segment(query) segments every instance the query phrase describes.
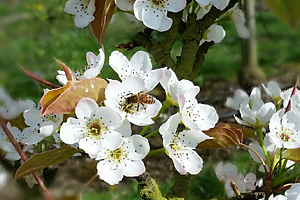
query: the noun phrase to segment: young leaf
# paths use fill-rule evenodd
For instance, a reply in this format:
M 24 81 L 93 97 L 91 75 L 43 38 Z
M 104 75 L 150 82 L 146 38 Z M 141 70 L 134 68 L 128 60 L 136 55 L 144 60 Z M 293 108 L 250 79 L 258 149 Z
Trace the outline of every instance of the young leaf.
M 19 65 L 25 74 L 27 75 L 34 80 L 48 87 L 53 88 L 57 88 L 60 87 L 52 83 L 47 81 L 40 77 L 36 75 L 35 75 L 20 65 Z
M 276 17 L 285 23 L 289 25 L 292 29 L 296 28 L 299 23 L 300 19 L 300 14 L 299 10 L 300 6 L 300 1 L 298 0 L 285 0 L 287 1 L 279 0 L 264 0 L 264 1 L 267 5 L 269 9 L 273 12 Z
M 91 24 L 92 31 L 95 37 L 101 45 L 104 50 L 103 43 L 106 30 L 109 23 L 114 12 L 116 6 L 114 0 L 97 0 L 95 6 L 96 6 L 96 10 L 94 14 L 95 19 Z
M 239 125 L 240 124 L 236 124 L 224 123 L 225 124 L 220 124 L 220 126 L 227 128 L 233 128 L 241 130 L 243 133 L 243 137 L 247 137 L 251 138 L 255 137 L 255 130 L 251 128 Z
M 41 115 L 52 114 L 67 114 L 74 113 L 77 102 L 84 97 L 90 98 L 94 100 L 99 104 L 105 100 L 105 89 L 108 83 L 104 79 L 98 78 L 92 78 L 90 79 L 84 79 L 79 81 L 73 82 L 69 81 L 66 85 L 60 88 L 48 91 L 42 98 L 40 102 L 41 102 L 42 107 L 41 111 Z
M 216 127 L 204 132 L 207 135 L 214 138 L 214 139 L 205 140 L 199 144 L 198 144 L 197 148 L 223 148 L 237 146 L 243 141 L 243 133 L 241 130 L 234 128 L 228 128 L 220 126 L 216 126 Z
M 41 153 L 34 154 L 34 155 L 23 163 L 16 172 L 15 177 L 16 181 L 17 180 L 25 176 L 36 172 L 52 165 L 62 161 L 65 160 L 73 155 L 79 151 L 75 148 L 70 146 L 66 146 L 58 149 L 53 150 Z

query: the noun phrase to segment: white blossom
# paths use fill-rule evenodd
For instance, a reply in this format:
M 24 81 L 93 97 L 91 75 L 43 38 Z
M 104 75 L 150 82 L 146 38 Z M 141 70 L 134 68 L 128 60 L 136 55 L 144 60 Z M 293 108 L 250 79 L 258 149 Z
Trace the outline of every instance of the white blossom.
M 64 11 L 67 13 L 74 15 L 75 15 L 75 20 L 74 18 L 75 25 L 79 28 L 83 28 L 89 25 L 89 23 L 93 21 L 95 19 L 93 15 L 95 11 L 95 0 L 68 0 L 65 5 Z
M 111 108 L 118 112 L 121 116 L 122 120 L 127 119 L 132 123 L 139 126 L 144 126 L 155 123 L 151 119 L 157 115 L 162 105 L 159 100 L 158 100 L 153 96 L 145 93 L 146 88 L 145 85 L 146 85 L 144 80 L 138 76 L 133 76 L 128 78 L 121 82 L 114 80 L 110 80 L 105 91 L 105 95 L 106 99 L 104 102 L 106 106 Z
M 149 91 L 153 90 L 163 77 L 164 73 L 165 72 L 161 69 L 152 70 L 152 66 L 149 54 L 143 51 L 139 51 L 135 53 L 132 57 L 130 61 L 123 54 L 118 51 L 113 51 L 110 56 L 109 59 L 109 64 L 113 69 L 119 76 L 122 81 L 132 76 L 138 76 L 142 78 L 145 82 L 145 86 L 146 92 Z
M 188 173 L 193 174 L 197 174 L 201 171 L 203 163 L 202 159 L 194 150 L 197 144 L 207 139 L 211 139 L 210 137 L 204 134 L 200 134 L 192 130 L 184 130 L 178 133 L 177 128 L 181 120 L 181 117 L 178 112 L 169 118 L 166 123 L 165 123 L 158 129 L 163 138 L 163 144 L 166 150 L 168 155 L 172 160 L 176 169 L 180 174 L 184 174 Z
M 159 0 L 161 1 L 153 0 L 136 0 L 134 4 L 134 14 L 137 19 L 141 21 L 143 21 L 144 25 L 152 29 L 154 29 L 162 32 L 168 30 L 172 25 L 173 20 L 171 18 L 167 17 L 167 12 L 169 11 L 174 12 L 178 12 L 182 10 L 183 10 L 186 5 L 186 0 Z
M 107 107 L 98 107 L 97 103 L 93 100 L 89 98 L 82 98 L 77 104 L 75 108 L 75 112 L 77 119 L 75 118 L 69 117 L 66 122 L 62 124 L 60 131 L 60 136 L 62 141 L 68 144 L 73 144 L 78 142 L 80 148 L 90 155 L 91 158 L 95 158 L 99 152 L 105 148 L 110 150 L 114 150 L 122 144 L 123 140 L 120 132 L 124 131 L 125 132 L 129 131 L 128 135 L 131 134 L 130 125 L 128 122 L 124 127 L 120 115 L 113 110 Z
M 100 178 L 111 185 L 117 184 L 122 180 L 123 176 L 131 177 L 135 177 L 140 175 L 145 171 L 145 167 L 142 159 L 149 153 L 150 147 L 147 139 L 139 135 L 133 135 L 130 137 L 125 137 L 123 142 L 118 148 L 114 150 L 110 150 L 105 148 L 101 151 L 99 153 L 95 159 L 100 161 L 97 165 L 98 174 Z

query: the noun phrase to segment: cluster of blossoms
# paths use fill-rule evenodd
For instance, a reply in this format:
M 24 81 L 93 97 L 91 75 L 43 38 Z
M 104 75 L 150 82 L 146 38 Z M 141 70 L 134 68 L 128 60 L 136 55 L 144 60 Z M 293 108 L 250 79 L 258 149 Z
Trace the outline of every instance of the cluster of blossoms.
M 242 119 L 235 117 L 237 122 L 243 125 L 253 127 L 257 131 L 264 131 L 267 124 L 270 131 L 264 135 L 278 148 L 291 149 L 300 148 L 300 137 L 299 133 L 300 129 L 300 112 L 299 108 L 300 96 L 300 91 L 296 88 L 291 88 L 282 92 L 277 82 L 270 81 L 267 86 L 262 85 L 267 94 L 274 98 L 275 104 L 271 102 L 264 103 L 261 97 L 260 91 L 256 86 L 251 92 L 250 96 L 242 90 L 237 90 L 234 95 L 234 99 L 228 98 L 226 102 L 227 106 L 237 110 L 239 110 Z M 279 107 L 283 101 L 283 108 Z M 291 106 L 288 107 L 289 101 Z M 295 90 L 292 94 L 293 89 Z
M 149 55 L 145 52 L 138 50 L 129 61 L 121 52 L 113 51 L 109 58 L 109 64 L 115 72 L 119 75 L 120 81 L 110 79 L 105 91 L 105 99 L 104 104 L 99 106 L 93 99 L 86 97 L 79 100 L 75 107 L 75 115 L 63 121 L 63 114 L 44 115 L 40 118 L 41 106 L 30 101 L 30 107 L 22 108 L 13 118 L 21 114 L 25 120 L 25 125 L 22 130 L 7 124 L 8 129 L 12 132 L 15 138 L 22 146 L 24 151 L 36 152 L 38 143 L 43 141 L 47 136 L 57 143 L 56 147 L 61 142 L 78 147 L 98 162 L 97 168 L 100 179 L 112 185 L 119 183 L 124 176 L 133 177 L 140 175 L 146 170 L 142 160 L 150 151 L 149 141 L 142 135 L 132 133 L 131 124 L 139 126 L 147 126 L 153 124 L 155 119 L 167 108 L 172 105 L 179 107 L 179 112 L 173 115 L 164 123 L 160 127 L 158 132 L 162 135 L 164 148 L 167 154 L 172 160 L 177 171 L 181 174 L 197 174 L 201 171 L 203 163 L 202 159 L 194 149 L 200 142 L 211 138 L 202 132 L 214 127 L 218 120 L 218 116 L 214 107 L 196 102 L 196 96 L 201 89 L 188 80 L 178 80 L 175 73 L 170 69 L 165 68 L 152 70 L 152 65 Z M 88 65 L 84 70 L 75 70 L 74 75 L 78 81 L 85 79 L 93 79 L 100 73 L 104 62 L 104 53 L 101 48 L 98 57 L 89 51 L 86 56 Z M 0 141 L 0 148 L 7 152 L 6 158 L 12 160 L 21 159 L 12 145 L 5 137 Z M 164 105 L 156 98 L 149 93 L 160 83 L 165 90 L 167 98 Z M 57 80 L 63 85 L 67 85 L 68 80 L 64 71 L 58 71 Z M 2 130 L 1 135 L 6 136 Z M 45 94 L 50 91 L 45 90 Z
M 259 171 L 265 172 L 267 174 L 274 174 L 275 170 L 278 170 L 278 165 L 280 170 L 285 171 L 293 169 L 295 162 L 289 159 L 285 156 L 287 151 L 300 148 L 300 112 L 299 108 L 300 98 L 300 91 L 295 87 L 282 91 L 277 82 L 271 81 L 266 85 L 268 86 L 262 85 L 266 93 L 275 101 L 266 103 L 262 100 L 260 91 L 256 86 L 249 96 L 245 91 L 238 89 L 235 93 L 233 98 L 227 98 L 226 105 L 229 107 L 239 111 L 240 117 L 235 116 L 236 121 L 240 124 L 245 126 L 252 127 L 256 132 L 260 140 L 260 143 L 250 143 L 249 147 L 253 149 L 248 151 L 252 159 L 256 162 L 260 163 L 265 162 L 266 164 L 260 166 Z M 290 189 L 286 191 L 285 196 L 279 195 L 275 197 L 272 194 L 269 199 L 295 199 L 299 198 L 300 194 L 295 188 L 299 188 L 299 184 L 295 183 Z M 241 191 L 244 191 L 244 187 L 237 184 Z M 272 177 L 265 176 L 272 181 Z
M 257 179 L 255 174 L 253 173 L 248 173 L 245 177 L 240 173 L 238 173 L 238 170 L 236 166 L 230 163 L 223 164 L 223 162 L 221 162 L 216 166 L 215 171 L 216 175 L 220 182 L 226 184 L 224 185 L 226 193 L 226 194 L 228 198 L 231 198 L 235 196 L 235 194 L 230 184 L 232 180 L 233 181 L 234 181 L 238 188 L 240 192 L 244 193 L 249 192 L 250 192 L 256 189 L 256 187 L 261 187 L 263 183 L 263 179 Z
M 228 5 L 230 1 L 228 0 L 196 0 L 197 5 L 191 3 L 188 6 L 186 0 L 115 0 L 115 4 L 121 11 L 128 12 L 133 12 L 134 16 L 137 20 L 142 21 L 144 25 L 152 29 L 162 32 L 169 30 L 172 26 L 173 20 L 167 16 L 168 11 L 176 13 L 184 10 L 183 21 L 187 21 L 187 13 L 193 13 L 197 15 L 197 20 L 202 18 L 206 13 L 208 13 L 213 6 L 219 10 L 224 10 Z M 95 0 L 68 0 L 65 6 L 65 12 L 75 15 L 75 25 L 80 28 L 86 27 L 91 22 L 95 19 L 93 15 L 96 9 L 95 4 Z M 236 3 L 234 7 L 228 10 L 228 15 L 231 21 L 233 21 L 237 30 L 238 34 L 241 38 L 249 38 L 249 32 L 245 26 L 245 19 L 243 14 Z M 216 43 L 220 43 L 225 36 L 225 32 L 222 26 L 215 24 L 213 24 L 204 34 L 201 44 L 205 41 L 213 41 Z

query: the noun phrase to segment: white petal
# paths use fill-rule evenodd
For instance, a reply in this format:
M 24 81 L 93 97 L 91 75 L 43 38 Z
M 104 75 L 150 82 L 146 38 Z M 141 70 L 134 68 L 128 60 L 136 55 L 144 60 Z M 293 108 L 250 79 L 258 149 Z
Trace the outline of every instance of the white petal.
M 39 117 L 41 113 L 41 111 L 36 109 L 29 109 L 25 111 L 24 111 L 23 115 L 25 120 L 25 123 L 29 126 L 36 127 L 38 123 L 42 123 L 43 119 Z
M 108 162 L 105 159 L 104 161 L 100 161 L 97 165 L 98 174 L 100 178 L 106 182 L 111 185 L 115 185 L 119 183 L 122 180 L 123 176 L 123 170 L 121 166 L 116 167 L 112 165 Z
M 135 161 L 127 159 L 123 161 L 126 162 L 123 164 L 126 164 L 122 166 L 123 168 L 123 172 L 125 176 L 130 177 L 135 177 L 141 175 L 144 171 L 145 173 L 145 168 L 144 163 L 140 160 Z
M 122 124 L 121 126 L 114 130 L 117 132 L 121 133 L 122 136 L 126 138 L 129 138 L 130 137 L 132 133 L 131 129 L 131 125 L 129 121 L 126 119 L 125 119 Z
M 140 92 L 145 90 L 145 83 L 143 79 L 137 76 L 132 76 L 123 81 L 121 87 L 121 92 L 125 94 L 138 94 Z
M 93 117 L 93 119 L 100 119 L 101 124 L 102 124 L 108 128 L 109 129 L 115 129 L 122 125 L 122 121 L 120 120 L 122 120 L 121 116 L 115 111 L 112 109 L 108 107 L 99 107 L 92 113 Z
M 147 74 L 148 73 L 149 73 L 152 68 L 151 60 L 150 59 L 149 54 L 143 51 L 137 51 L 132 57 L 130 61 L 130 62 L 132 66 L 137 72 L 142 71 Z
M 134 160 L 138 160 L 142 159 L 148 154 L 150 150 L 150 146 L 148 140 L 145 138 L 139 135 L 132 135 L 129 139 L 129 141 L 133 148 L 132 149 L 132 150 L 128 156 L 128 158 Z
M 60 137 L 63 142 L 67 144 L 73 144 L 78 142 L 83 136 L 83 130 L 84 130 L 86 126 L 86 122 L 80 119 L 77 119 L 69 117 L 67 120 L 67 122 L 63 123 L 60 130 Z
M 114 150 L 121 146 L 122 142 L 123 144 L 123 139 L 121 134 L 115 131 L 111 130 L 110 130 L 106 132 L 102 135 L 101 142 L 103 146 L 104 147 L 110 150 Z
M 167 5 L 166 3 L 165 7 L 168 11 L 175 12 L 175 13 L 180 11 L 184 9 L 186 5 L 186 0 L 168 0 Z
M 105 90 L 105 95 L 106 99 L 108 99 L 109 100 L 114 98 L 118 96 L 121 92 L 121 82 L 115 80 L 111 80 L 107 86 Z
M 272 117 L 272 116 L 276 111 L 275 105 L 273 103 L 269 102 L 265 104 L 264 104 L 260 109 L 256 116 L 259 121 L 259 123 L 264 124 L 269 122 L 271 117 Z
M 23 130 L 24 138 L 22 141 L 23 142 L 26 144 L 36 144 L 45 138 L 45 137 L 37 133 L 38 132 L 33 130 L 29 127 L 28 127 Z
M 130 74 L 131 76 L 132 66 L 128 59 L 123 54 L 118 51 L 113 51 L 110 56 L 109 59 L 109 64 L 113 69 L 119 76 L 121 80 L 122 80 L 126 79 Z
M 203 163 L 203 161 L 201 158 L 195 151 L 191 150 L 184 150 L 183 152 L 182 150 L 182 155 L 179 159 L 178 157 L 172 159 L 176 159 L 178 162 L 182 163 L 181 164 L 188 173 L 193 174 L 197 174 L 201 171 Z
M 58 76 L 57 74 L 56 78 L 62 85 L 66 85 L 68 81 L 68 80 L 66 76 L 64 71 L 60 70 L 56 71 L 58 72 Z
M 130 0 L 115 0 L 116 6 L 120 9 L 124 11 L 129 11 L 133 10 L 133 2 Z
M 88 98 L 85 97 L 78 101 L 78 102 L 75 108 L 75 113 L 78 119 L 84 119 L 86 117 L 90 118 L 91 115 L 98 107 L 97 103 L 92 99 Z
M 149 28 L 157 30 L 161 25 L 162 18 L 165 17 L 166 20 L 167 11 L 163 12 L 150 7 L 146 8 L 148 9 L 143 9 L 142 14 L 142 20 L 145 26 L 149 27 Z
M 163 32 L 169 30 L 171 28 L 173 20 L 170 18 L 169 18 L 165 15 L 163 15 L 160 22 L 160 26 L 155 30 L 157 30 L 161 32 Z
M 161 80 L 163 77 L 164 73 L 163 69 L 157 69 L 155 70 L 151 70 L 153 71 L 149 72 L 148 76 L 145 77 L 145 85 L 146 91 L 152 91 Z

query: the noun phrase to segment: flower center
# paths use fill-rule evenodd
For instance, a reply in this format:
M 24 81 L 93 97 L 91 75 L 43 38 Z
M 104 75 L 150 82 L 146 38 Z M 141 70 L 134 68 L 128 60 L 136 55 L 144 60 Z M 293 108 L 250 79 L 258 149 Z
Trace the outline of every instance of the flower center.
M 282 140 L 286 142 L 289 141 L 290 137 L 290 136 L 285 133 L 281 133 L 280 137 L 281 139 Z
M 99 136 L 101 133 L 101 126 L 96 122 L 95 122 L 91 124 L 90 129 L 90 134 L 93 136 Z
M 126 157 L 127 154 L 123 147 L 123 144 L 121 147 L 115 150 L 111 151 L 108 152 L 108 157 L 107 155 L 108 160 L 113 161 L 117 164 L 118 162 L 119 164 L 121 160 L 125 157 Z
M 158 7 L 165 7 L 165 0 L 151 0 L 154 5 Z

